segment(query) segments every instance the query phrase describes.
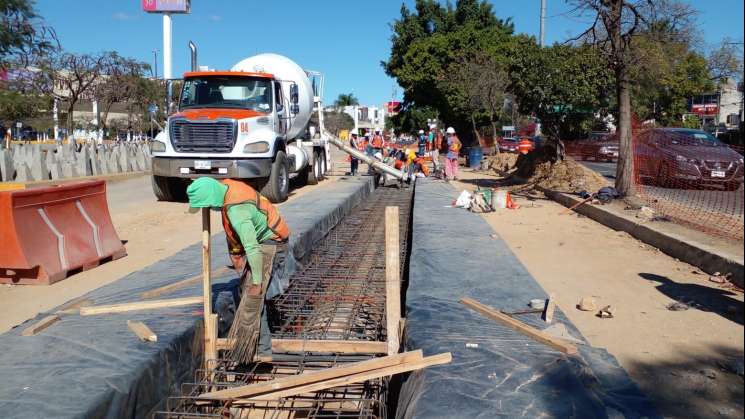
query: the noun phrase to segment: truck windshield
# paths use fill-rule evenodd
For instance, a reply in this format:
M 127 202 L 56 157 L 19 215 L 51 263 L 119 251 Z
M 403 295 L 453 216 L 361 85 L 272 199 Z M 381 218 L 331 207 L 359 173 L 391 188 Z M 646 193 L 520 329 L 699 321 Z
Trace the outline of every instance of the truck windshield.
M 269 113 L 271 109 L 272 98 L 271 87 L 271 81 L 263 78 L 237 77 L 215 77 L 189 78 L 184 81 L 180 105 L 180 109 L 209 108 L 231 108 L 248 109 L 263 113 Z

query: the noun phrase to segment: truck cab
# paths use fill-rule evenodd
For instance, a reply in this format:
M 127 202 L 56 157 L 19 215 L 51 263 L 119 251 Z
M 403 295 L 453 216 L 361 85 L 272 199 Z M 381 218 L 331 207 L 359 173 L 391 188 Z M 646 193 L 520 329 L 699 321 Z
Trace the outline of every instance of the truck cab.
M 282 202 L 288 198 L 290 177 L 301 176 L 304 182 L 317 183 L 323 175 L 318 168 L 324 150 L 317 150 L 324 145 L 308 137 L 309 105 L 300 112 L 298 84 L 294 81 L 281 80 L 268 72 L 219 71 L 195 71 L 185 73 L 177 112 L 168 117 L 166 129 L 155 138 L 152 144 L 153 160 L 152 168 L 154 193 L 159 200 L 184 201 L 186 188 L 191 179 L 203 176 L 240 179 L 250 183 L 273 202 Z

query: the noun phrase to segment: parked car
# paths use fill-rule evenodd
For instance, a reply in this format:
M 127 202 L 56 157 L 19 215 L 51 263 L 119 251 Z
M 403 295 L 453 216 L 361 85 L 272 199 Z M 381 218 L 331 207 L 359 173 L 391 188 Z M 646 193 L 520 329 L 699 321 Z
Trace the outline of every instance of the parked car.
M 657 186 L 668 187 L 699 187 L 721 189 L 732 191 L 739 189 L 743 182 L 743 156 L 705 131 L 679 128 L 650 129 L 638 135 L 635 144 L 636 164 L 640 179 L 650 181 Z
M 518 151 L 519 139 L 515 137 L 508 137 L 504 138 L 499 138 L 499 148 L 500 152 L 517 153 Z
M 619 142 L 618 135 L 605 132 L 594 132 L 589 135 L 587 139 L 580 140 L 575 143 L 581 160 L 591 160 L 612 162 L 618 158 L 619 152 Z

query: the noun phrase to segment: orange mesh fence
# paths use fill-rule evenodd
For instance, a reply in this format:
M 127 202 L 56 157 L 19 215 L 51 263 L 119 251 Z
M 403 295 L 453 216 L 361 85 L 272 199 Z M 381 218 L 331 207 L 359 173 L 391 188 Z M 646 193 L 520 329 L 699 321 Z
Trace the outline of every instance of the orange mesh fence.
M 647 204 L 658 212 L 678 222 L 714 235 L 741 240 L 743 236 L 743 160 L 742 149 L 738 150 L 701 131 L 678 129 L 650 129 L 635 134 L 633 143 L 635 175 L 638 193 Z
M 636 132 L 633 140 L 634 176 L 637 192 L 644 202 L 659 214 L 677 223 L 717 236 L 738 240 L 743 240 L 743 176 L 745 169 L 743 165 L 743 147 L 730 146 L 701 131 L 678 129 L 659 128 Z M 615 175 L 618 152 L 618 141 L 612 136 L 566 143 L 566 154 L 608 177 L 612 184 Z

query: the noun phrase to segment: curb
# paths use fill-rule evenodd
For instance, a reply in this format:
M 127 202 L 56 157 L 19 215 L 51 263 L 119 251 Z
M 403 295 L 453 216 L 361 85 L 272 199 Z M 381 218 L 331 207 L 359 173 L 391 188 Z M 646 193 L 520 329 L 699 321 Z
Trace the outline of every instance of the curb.
M 114 181 L 127 179 L 151 174 L 151 171 L 137 171 L 124 173 L 101 175 L 96 175 L 50 180 L 35 181 L 16 183 L 18 182 L 0 182 L 0 187 L 5 184 L 9 186 L 6 190 L 13 189 L 22 189 L 55 185 L 60 184 L 90 180 L 97 180 Z
M 700 243 L 670 234 L 661 232 L 635 220 L 614 214 L 600 207 L 591 205 L 581 205 L 573 210 L 614 230 L 626 232 L 635 238 L 647 244 L 655 247 L 670 256 L 697 267 L 707 273 L 712 274 L 716 272 L 732 273 L 731 282 L 739 288 L 744 288 L 744 270 L 743 261 Z M 570 207 L 582 201 L 578 198 L 562 193 L 538 187 L 548 197 L 564 206 Z

